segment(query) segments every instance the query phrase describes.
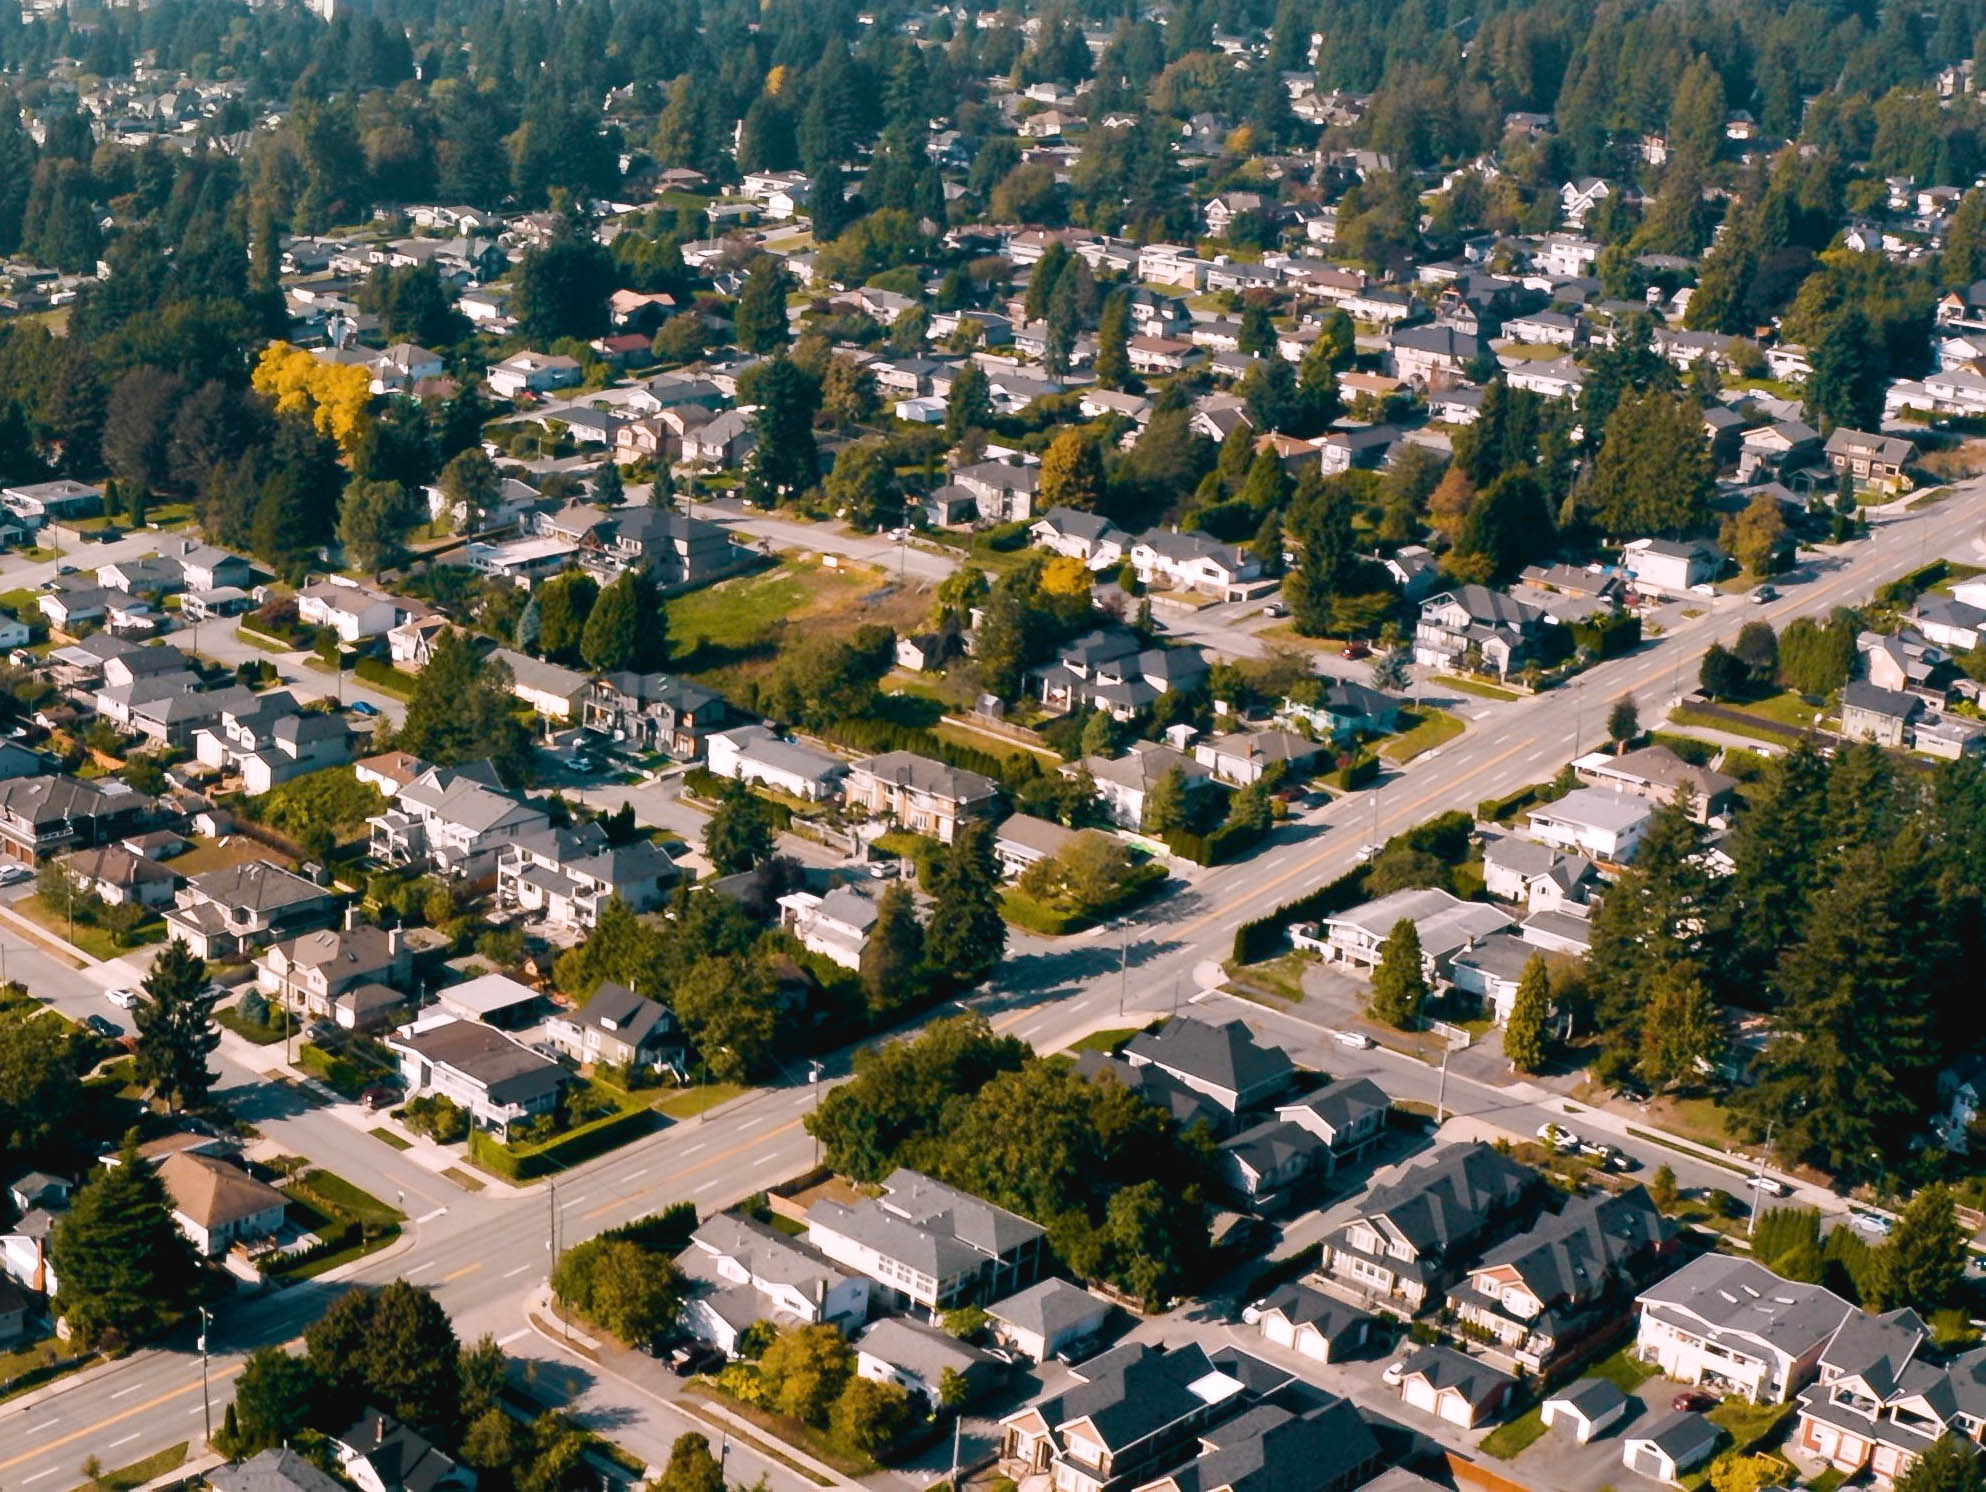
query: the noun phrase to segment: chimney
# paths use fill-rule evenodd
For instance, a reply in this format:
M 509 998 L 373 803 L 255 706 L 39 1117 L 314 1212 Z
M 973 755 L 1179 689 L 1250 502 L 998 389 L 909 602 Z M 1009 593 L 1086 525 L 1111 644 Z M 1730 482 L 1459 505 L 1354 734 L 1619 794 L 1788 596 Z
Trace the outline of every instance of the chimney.
M 355 902 L 346 906 L 343 927 L 347 933 L 355 931 L 359 924 L 359 905 Z
M 396 926 L 388 931 L 388 952 L 390 957 L 397 957 L 401 951 L 403 940 L 403 932 L 401 928 Z

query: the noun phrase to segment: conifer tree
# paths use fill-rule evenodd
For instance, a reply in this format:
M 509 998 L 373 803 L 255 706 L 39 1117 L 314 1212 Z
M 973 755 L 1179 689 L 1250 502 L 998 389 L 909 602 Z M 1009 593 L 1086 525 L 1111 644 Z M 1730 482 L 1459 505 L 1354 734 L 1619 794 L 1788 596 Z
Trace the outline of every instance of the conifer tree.
M 1396 923 L 1382 947 L 1380 961 L 1373 974 L 1371 1009 L 1374 1018 L 1400 1029 L 1409 1029 L 1417 1025 L 1421 1010 L 1429 991 L 1423 967 L 1422 947 L 1417 928 L 1412 919 L 1402 918 Z
M 58 1308 L 82 1341 L 94 1344 L 109 1335 L 128 1343 L 178 1318 L 193 1304 L 199 1270 L 192 1246 L 171 1216 L 165 1187 L 155 1168 L 139 1156 L 136 1130 L 128 1134 L 116 1163 L 93 1170 L 55 1227 L 51 1255 L 60 1284 Z
M 207 967 L 182 938 L 174 938 L 158 955 L 141 986 L 143 997 L 134 1011 L 137 1028 L 136 1059 L 138 1078 L 173 1109 L 203 1104 L 216 1076 L 206 1062 L 219 1043 L 219 1031 L 211 1016 L 215 998 L 207 992 Z
M 1535 1073 L 1543 1067 L 1547 1054 L 1547 1031 L 1551 1014 L 1551 994 L 1547 969 L 1542 954 L 1533 954 L 1524 967 L 1505 1027 L 1503 1038 L 1504 1054 L 1519 1072 Z

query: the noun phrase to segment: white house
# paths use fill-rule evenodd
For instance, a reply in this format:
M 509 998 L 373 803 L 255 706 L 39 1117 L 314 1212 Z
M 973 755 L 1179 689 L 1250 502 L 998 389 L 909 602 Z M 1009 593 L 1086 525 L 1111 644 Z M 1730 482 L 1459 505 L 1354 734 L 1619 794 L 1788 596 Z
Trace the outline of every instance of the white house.
M 424 606 L 375 591 L 342 576 L 332 576 L 299 592 L 297 602 L 299 620 L 309 625 L 332 628 L 346 645 L 383 635 L 412 616 L 427 612 Z
M 395 794 L 393 808 L 370 819 L 372 855 L 388 864 L 429 864 L 445 876 L 475 881 L 495 874 L 502 845 L 550 826 L 545 808 L 505 791 L 486 762 L 455 768 L 431 767 Z
M 1676 541 L 1650 538 L 1634 540 L 1625 546 L 1622 563 L 1638 589 L 1650 590 L 1670 595 L 1685 595 L 1698 585 L 1714 581 L 1724 568 L 1726 557 L 1718 546 L 1706 540 Z
M 840 1268 L 810 1244 L 747 1216 L 724 1211 L 712 1215 L 701 1224 L 676 1262 L 689 1281 L 681 1319 L 692 1335 L 730 1354 L 736 1350 L 738 1336 L 756 1322 L 767 1321 L 786 1327 L 830 1322 L 849 1332 L 869 1317 L 872 1286 L 868 1276 Z
M 169 1155 L 156 1167 L 166 1190 L 174 1220 L 201 1255 L 211 1258 L 223 1254 L 237 1241 L 266 1237 L 281 1230 L 288 1200 L 282 1193 L 228 1161 L 210 1155 L 182 1152 Z
M 1223 544 L 1202 532 L 1181 534 L 1167 529 L 1152 529 L 1139 536 L 1131 546 L 1130 557 L 1138 579 L 1145 585 L 1208 594 L 1225 601 L 1244 599 L 1248 584 L 1261 578 L 1260 561 L 1251 553 L 1236 546 Z
M 804 891 L 791 892 L 779 898 L 781 925 L 796 934 L 804 947 L 848 969 L 859 969 L 862 953 L 878 915 L 877 902 L 853 885 L 842 885 L 822 896 Z
M 1640 1312 L 1634 1354 L 1671 1379 L 1766 1403 L 1785 1403 L 1816 1374 L 1824 1346 L 1855 1307 L 1821 1286 L 1785 1280 L 1750 1259 L 1706 1253 L 1637 1296 Z
M 706 743 L 708 769 L 717 776 L 767 785 L 795 797 L 815 802 L 835 796 L 841 778 L 847 774 L 847 764 L 828 754 L 784 740 L 762 725 L 744 725 L 710 735 Z
M 581 709 L 589 684 L 587 676 L 571 669 L 504 648 L 497 648 L 490 657 L 501 662 L 512 672 L 512 695 L 528 704 L 540 716 L 563 724 L 572 722 Z
M 522 351 L 486 369 L 485 377 L 491 391 L 500 397 L 514 398 L 527 393 L 542 394 L 578 384 L 581 380 L 581 365 L 571 357 Z
M 1315 947 L 1330 961 L 1365 970 L 1376 968 L 1395 926 L 1402 920 L 1413 921 L 1420 939 L 1425 978 L 1446 978 L 1454 955 L 1479 940 L 1513 925 L 1510 916 L 1485 903 L 1465 902 L 1438 888 L 1411 888 L 1397 891 L 1323 920 L 1320 936 L 1299 934 L 1307 939 L 1298 946 Z
M 616 896 L 637 913 L 659 909 L 683 874 L 664 848 L 647 838 L 612 846 L 596 823 L 580 828 L 550 827 L 506 841 L 497 852 L 498 906 L 540 913 L 553 926 L 575 931 L 596 926 L 601 909 Z
M 569 1078 L 565 1068 L 517 1043 L 488 1025 L 444 1015 L 427 1017 L 386 1038 L 386 1045 L 398 1056 L 409 1094 L 435 1091 L 468 1110 L 475 1126 L 504 1136 L 515 1122 L 552 1110 Z
M 1528 814 L 1529 833 L 1545 844 L 1585 854 L 1599 860 L 1621 865 L 1631 861 L 1656 805 L 1638 796 L 1595 788 L 1580 788 L 1549 804 L 1536 808 Z

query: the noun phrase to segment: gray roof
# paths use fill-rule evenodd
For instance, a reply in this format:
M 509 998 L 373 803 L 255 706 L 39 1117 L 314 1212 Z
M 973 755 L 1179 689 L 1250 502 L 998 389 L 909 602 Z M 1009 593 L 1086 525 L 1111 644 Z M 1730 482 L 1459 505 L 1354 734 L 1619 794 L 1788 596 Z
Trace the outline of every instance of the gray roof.
M 1559 1300 L 1589 1297 L 1604 1285 L 1621 1266 L 1638 1256 L 1666 1246 L 1675 1235 L 1675 1226 L 1662 1217 L 1643 1188 L 1638 1185 L 1618 1194 L 1600 1194 L 1572 1199 L 1558 1215 L 1545 1217 L 1535 1228 L 1488 1251 L 1475 1267 L 1481 1269 L 1508 1267 L 1547 1308 Z
M 343 1486 L 295 1451 L 286 1448 L 265 1450 L 237 1466 L 223 1466 L 207 1473 L 206 1481 L 217 1492 L 343 1492 Z
M 881 1203 L 893 1212 L 928 1228 L 946 1228 L 954 1235 L 987 1255 L 1003 1255 L 1029 1242 L 1045 1237 L 1045 1230 L 1024 1217 L 911 1170 L 899 1167 L 883 1182 L 887 1192 Z
M 854 1340 L 858 1350 L 909 1373 L 936 1388 L 947 1368 L 962 1374 L 997 1359 L 952 1335 L 942 1329 L 901 1317 L 886 1317 L 871 1324 Z
M 1616 1383 L 1609 1379 L 1597 1377 L 1586 1377 L 1548 1396 L 1547 1402 L 1563 1403 L 1589 1420 L 1596 1419 L 1626 1402 L 1626 1395 Z
M 1511 835 L 1503 835 L 1486 840 L 1484 852 L 1485 864 L 1509 870 L 1528 879 L 1549 872 L 1565 853 L 1557 848 Z
M 756 1219 L 726 1211 L 712 1215 L 701 1224 L 692 1236 L 691 1248 L 713 1256 L 734 1259 L 744 1264 L 755 1278 L 795 1287 L 810 1295 L 830 1293 L 848 1278 L 839 1268 L 812 1246 Z
M 1182 1130 L 1202 1121 L 1217 1133 L 1225 1128 L 1231 1117 L 1225 1108 L 1210 1096 L 1189 1087 L 1163 1068 L 1150 1064 L 1140 1066 L 1103 1052 L 1087 1051 L 1076 1055 L 1076 1068 L 1079 1075 L 1091 1081 L 1107 1075 L 1151 1104 L 1167 1111 Z
M 1347 1129 L 1372 1112 L 1389 1110 L 1391 1101 L 1385 1091 L 1368 1077 L 1338 1079 L 1291 1103 L 1279 1105 L 1278 1114 L 1286 1114 L 1296 1109 L 1308 1110 L 1335 1131 Z
M 589 683 L 586 675 L 554 663 L 528 656 L 507 648 L 497 648 L 490 654 L 490 658 L 507 666 L 516 685 L 542 693 L 568 698 L 578 695 Z
M 1644 1290 L 1637 1299 L 1647 1308 L 1662 1311 L 1669 1307 L 1706 1326 L 1712 1341 L 1742 1345 L 1749 1339 L 1766 1343 L 1787 1357 L 1798 1358 L 1831 1336 L 1854 1307 L 1821 1286 L 1784 1280 L 1750 1259 L 1706 1253 L 1674 1274 Z
M 1506 1389 L 1516 1382 L 1512 1376 L 1481 1360 L 1444 1346 L 1431 1345 L 1422 1347 L 1405 1361 L 1401 1377 L 1423 1377 L 1435 1390 L 1452 1389 L 1462 1395 L 1474 1407 L 1485 1405 L 1499 1389 Z
M 266 913 L 320 899 L 330 900 L 331 892 L 281 867 L 261 860 L 253 860 L 195 875 L 189 879 L 188 887 L 201 898 L 230 907 L 244 907 L 254 912 Z
M 1520 979 L 1530 959 L 1541 951 L 1535 945 L 1527 943 L 1514 933 L 1497 932 L 1479 940 L 1474 947 L 1456 953 L 1452 961 L 1454 966 L 1478 969 L 1493 977 L 1513 982 Z
M 1206 1452 L 1173 1473 L 1170 1479 L 1180 1492 L 1307 1492 L 1346 1483 L 1379 1460 L 1382 1450 L 1373 1431 L 1350 1401 L 1339 1397 L 1301 1416 L 1278 1404 L 1258 1404 L 1242 1414 L 1201 1433 Z
M 566 1080 L 566 1069 L 513 1041 L 492 1028 L 475 1021 L 451 1020 L 411 1035 L 395 1037 L 391 1045 L 408 1048 L 436 1065 L 447 1065 L 481 1085 L 493 1103 L 525 1103 L 561 1087 Z
M 1048 1278 L 987 1308 L 989 1315 L 1020 1330 L 1040 1335 L 1051 1340 L 1062 1333 L 1103 1317 L 1112 1309 L 1110 1304 L 1062 1278 Z
M 831 1201 L 818 1202 L 807 1214 L 807 1223 L 853 1239 L 938 1281 L 954 1278 L 1044 1236 L 1044 1230 L 1027 1219 L 901 1167 L 885 1181 L 885 1196 L 865 1200 L 849 1209 Z
M 634 1047 L 643 1046 L 656 1036 L 668 1033 L 673 1024 L 668 1011 L 656 1002 L 636 994 L 614 981 L 603 981 L 586 1004 L 570 1017 L 576 1025 L 598 1027 Z
M 112 778 L 93 783 L 62 775 L 11 779 L 0 783 L 0 810 L 40 825 L 57 820 L 88 817 L 143 805 L 149 801 Z
M 1648 800 L 1632 795 L 1591 787 L 1576 789 L 1551 803 L 1542 805 L 1530 811 L 1530 818 L 1562 821 L 1571 824 L 1625 833 L 1649 819 L 1655 810 Z
M 1272 1119 L 1253 1126 L 1222 1143 L 1219 1149 L 1259 1176 L 1270 1173 L 1298 1160 L 1312 1160 L 1328 1151 L 1326 1141 L 1290 1120 Z
M 1298 1282 L 1291 1282 L 1274 1291 L 1261 1302 L 1262 1313 L 1279 1313 L 1293 1325 L 1312 1325 L 1328 1341 L 1335 1342 L 1341 1337 L 1373 1319 L 1368 1313 L 1312 1287 Z
M 1452 1257 L 1456 1249 L 1471 1244 L 1482 1235 L 1493 1214 L 1508 1209 L 1537 1185 L 1539 1175 L 1481 1141 L 1447 1145 L 1391 1182 L 1371 1189 L 1358 1215 L 1369 1218 L 1385 1218 L 1423 1258 Z
M 1191 1017 L 1172 1017 L 1156 1032 L 1141 1032 L 1124 1047 L 1128 1058 L 1140 1059 L 1182 1076 L 1198 1078 L 1212 1086 L 1242 1094 L 1289 1080 L 1295 1069 L 1287 1053 L 1279 1047 L 1261 1045 L 1243 1021 L 1236 1019 L 1216 1025 Z
M 719 733 L 735 743 L 741 756 L 754 763 L 817 782 L 846 772 L 848 765 L 836 757 L 783 739 L 763 725 L 744 725 Z
M 1861 680 L 1852 680 L 1843 686 L 1842 703 L 1844 709 L 1857 709 L 1891 718 L 1909 719 L 1922 708 L 1922 702 L 1917 696 L 1904 692 L 1885 689 Z
M 1077 837 L 1078 831 L 1026 813 L 1014 813 L 1001 822 L 997 831 L 997 839 L 1044 856 L 1056 855 Z
M 1626 1438 L 1629 1443 L 1647 1443 L 1660 1449 L 1681 1469 L 1685 1469 L 1715 1445 L 1721 1432 L 1718 1426 L 1699 1413 L 1674 1410 Z
M 852 764 L 851 771 L 867 773 L 882 781 L 958 802 L 968 802 L 991 797 L 998 791 L 997 785 L 986 777 L 904 750 L 897 750 L 862 759 Z
M 1400 920 L 1410 920 L 1416 925 L 1424 957 L 1438 958 L 1512 924 L 1512 918 L 1486 903 L 1466 902 L 1439 888 L 1406 888 L 1325 920 L 1354 927 L 1374 938 L 1386 939 Z

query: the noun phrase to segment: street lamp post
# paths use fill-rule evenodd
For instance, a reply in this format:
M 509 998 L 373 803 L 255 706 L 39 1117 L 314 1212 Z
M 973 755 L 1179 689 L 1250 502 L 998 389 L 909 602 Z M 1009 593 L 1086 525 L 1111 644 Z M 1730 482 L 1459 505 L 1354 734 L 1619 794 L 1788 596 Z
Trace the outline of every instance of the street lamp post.
M 1747 1239 L 1754 1235 L 1758 1214 L 1762 1207 L 1764 1193 L 1763 1184 L 1765 1158 L 1770 1147 L 1774 1122 L 1769 1120 L 1765 1141 L 1760 1153 L 1755 1170 L 1752 1203 L 1747 1225 Z
M 209 1351 L 208 1336 L 212 1318 L 208 1309 L 203 1305 L 197 1307 L 201 1322 L 201 1326 L 198 1343 L 201 1354 L 203 1406 L 203 1414 L 206 1440 L 212 1441 L 211 1405 L 209 1387 Z

